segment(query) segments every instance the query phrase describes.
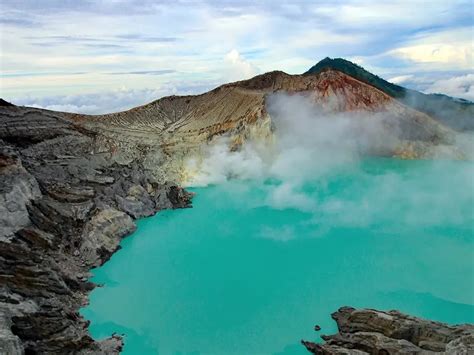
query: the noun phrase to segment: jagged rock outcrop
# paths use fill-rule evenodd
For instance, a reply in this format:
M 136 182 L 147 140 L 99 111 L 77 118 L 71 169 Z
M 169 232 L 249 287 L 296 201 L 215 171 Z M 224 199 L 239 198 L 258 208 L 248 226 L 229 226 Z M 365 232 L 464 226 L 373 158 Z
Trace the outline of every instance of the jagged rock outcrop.
M 461 355 L 474 353 L 474 325 L 461 325 L 451 326 L 443 323 L 430 321 L 410 316 L 397 311 L 384 312 L 370 309 L 357 310 L 350 307 L 343 307 L 331 315 L 336 322 L 339 331 L 336 335 L 322 336 L 325 344 L 319 344 L 309 341 L 302 341 L 303 345 L 312 353 L 320 355 L 353 354 L 384 354 L 388 355 L 397 354 L 456 354 Z
M 90 268 L 105 263 L 118 248 L 121 239 L 135 230 L 133 219 L 151 215 L 162 209 L 189 207 L 191 195 L 172 183 L 159 184 L 138 160 L 121 159 L 120 153 L 112 156 L 107 140 L 101 134 L 77 126 L 61 113 L 2 105 L 0 109 L 0 354 L 49 354 L 53 353 L 108 354 L 118 353 L 122 346 L 122 339 L 116 335 L 98 343 L 89 336 L 87 328 L 88 324 L 78 313 L 80 307 L 87 303 L 87 295 L 96 286 L 88 281 Z
M 19 158 L 11 150 L 3 149 L 0 142 L 0 238 L 7 236 L 24 227 L 30 223 L 27 207 L 28 202 L 42 195 L 37 182 L 31 174 L 23 167 Z
M 83 241 L 79 249 L 82 260 L 89 265 L 98 266 L 104 262 L 104 255 L 112 255 L 117 249 L 121 239 L 135 231 L 136 227 L 130 216 L 123 212 L 111 208 L 98 211 L 87 223 L 84 229 L 82 237 Z

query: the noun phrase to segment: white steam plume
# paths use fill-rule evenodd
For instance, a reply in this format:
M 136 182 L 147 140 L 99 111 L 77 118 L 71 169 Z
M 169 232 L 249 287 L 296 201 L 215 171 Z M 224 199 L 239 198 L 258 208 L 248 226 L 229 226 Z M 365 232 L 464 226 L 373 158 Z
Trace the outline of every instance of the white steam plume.
M 357 159 L 362 154 L 375 150 L 379 151 L 390 150 L 395 142 L 393 136 L 388 134 L 384 116 L 380 114 L 354 113 L 330 113 L 315 105 L 311 98 L 300 95 L 274 94 L 267 99 L 267 107 L 275 127 L 276 139 L 274 145 L 265 147 L 255 142 L 248 142 L 238 151 L 229 151 L 227 138 L 220 138 L 211 145 L 207 146 L 201 159 L 191 158 L 187 163 L 187 171 L 193 172 L 189 186 L 202 186 L 223 182 L 230 178 L 252 179 L 261 178 L 276 178 L 294 187 L 307 180 L 331 171 L 334 167 L 344 165 Z M 290 187 L 281 187 L 281 193 Z
M 252 207 L 269 207 L 279 209 L 296 209 L 313 214 L 316 224 L 323 220 L 326 226 L 341 225 L 355 227 L 371 226 L 397 215 L 400 221 L 394 228 L 413 225 L 461 225 L 466 221 L 473 221 L 474 164 L 465 162 L 430 161 L 414 162 L 417 168 L 397 171 L 381 169 L 380 173 L 364 171 L 364 164 L 357 164 L 366 154 L 391 152 L 398 143 L 399 130 L 392 117 L 381 113 L 331 113 L 315 105 L 311 98 L 300 95 L 275 94 L 267 99 L 267 109 L 271 117 L 275 135 L 272 145 L 264 147 L 254 142 L 248 142 L 238 151 L 229 151 L 228 139 L 222 138 L 216 144 L 207 146 L 201 160 L 192 159 L 188 163 L 188 167 L 196 172 L 190 186 L 198 186 L 221 183 L 233 178 L 270 181 L 266 184 L 229 184 L 230 195 L 240 195 L 235 186 L 246 186 L 263 190 L 264 201 L 252 201 Z M 359 180 L 348 183 L 354 190 L 343 191 L 334 196 L 328 193 L 335 176 L 358 176 Z M 462 139 L 467 148 L 472 147 L 472 140 L 459 134 L 458 140 Z M 285 240 L 292 240 L 292 234 L 289 228 L 280 237 Z M 262 232 L 265 239 L 275 233 L 266 229 Z M 453 204 L 453 196 L 459 199 Z M 446 213 L 447 205 L 452 213 Z M 356 195 L 357 191 L 364 195 Z M 409 163 L 402 165 L 409 167 Z

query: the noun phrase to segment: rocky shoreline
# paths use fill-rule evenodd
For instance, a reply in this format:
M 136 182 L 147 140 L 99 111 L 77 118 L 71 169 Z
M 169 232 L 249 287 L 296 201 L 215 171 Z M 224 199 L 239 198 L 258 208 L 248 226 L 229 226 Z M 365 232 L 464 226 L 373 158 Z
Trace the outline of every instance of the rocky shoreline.
M 123 344 L 119 335 L 96 343 L 89 334 L 87 321 L 79 314 L 79 309 L 87 303 L 89 293 L 96 285 L 88 281 L 90 269 L 101 265 L 118 249 L 121 239 L 136 230 L 134 219 L 149 216 L 163 209 L 190 207 L 192 195 L 175 184 L 157 182 L 138 160 L 121 164 L 111 151 L 104 150 L 103 138 L 97 133 L 76 127 L 59 114 L 41 110 L 2 106 L 0 112 L 0 354 L 21 354 L 71 353 L 82 354 L 119 354 Z
M 267 136 L 270 132 L 270 119 L 265 109 L 265 93 L 290 87 L 296 92 L 313 89 L 324 94 L 323 89 L 339 82 L 350 102 L 357 102 L 356 106 L 342 107 L 348 110 L 357 108 L 366 101 L 376 108 L 393 109 L 410 132 L 413 125 L 423 125 L 425 137 L 414 137 L 409 146 L 440 148 L 438 136 L 450 136 L 439 124 L 424 115 L 394 104 L 391 99 L 362 83 L 353 80 L 340 73 L 325 72 L 318 77 L 289 76 L 283 73 L 271 73 L 243 82 L 230 84 L 196 97 L 169 97 L 126 112 L 102 116 L 84 116 L 24 107 L 16 107 L 0 99 L 0 354 L 118 354 L 123 346 L 122 338 L 116 335 L 97 343 L 88 333 L 88 323 L 78 312 L 88 301 L 88 294 L 96 285 L 88 281 L 91 268 L 98 267 L 108 260 L 119 247 L 120 240 L 135 230 L 135 219 L 150 216 L 163 209 L 190 207 L 192 195 L 167 179 L 180 176 L 182 164 L 174 162 L 216 135 L 230 134 L 236 146 L 248 137 Z M 434 353 L 465 354 L 474 353 L 473 326 L 449 326 L 407 316 L 397 312 L 359 311 L 346 307 L 333 314 L 339 328 L 339 334 L 323 338 L 326 344 L 303 342 L 307 349 L 316 354 L 427 354 Z M 206 111 L 201 107 L 213 107 L 212 100 L 222 109 L 219 116 L 212 110 Z M 372 100 L 358 102 L 349 99 L 362 96 Z M 413 153 L 406 157 L 420 156 Z
M 313 354 L 324 355 L 349 354 L 354 355 L 371 354 L 378 355 L 401 354 L 441 354 L 466 355 L 474 353 L 474 326 L 470 324 L 457 325 L 453 326 L 410 316 L 397 311 L 384 312 L 370 309 L 363 309 L 357 310 L 350 307 L 343 307 L 331 315 L 336 322 L 339 332 L 329 336 L 323 335 L 324 344 L 318 344 L 314 342 L 302 340 L 302 344 Z

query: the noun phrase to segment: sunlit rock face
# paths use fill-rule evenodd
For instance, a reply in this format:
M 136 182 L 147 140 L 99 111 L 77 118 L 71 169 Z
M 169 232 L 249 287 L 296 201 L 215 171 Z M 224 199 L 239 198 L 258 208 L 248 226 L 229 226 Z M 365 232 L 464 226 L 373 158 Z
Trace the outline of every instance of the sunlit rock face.
M 456 145 L 455 132 L 424 113 L 415 110 L 401 103 L 377 88 L 336 70 L 327 69 L 316 74 L 292 75 L 277 71 L 260 75 L 248 80 L 227 84 L 201 95 L 166 97 L 128 111 L 96 116 L 73 114 L 26 108 L 15 108 L 17 116 L 9 124 L 8 131 L 33 141 L 38 134 L 49 134 L 53 136 L 79 129 L 95 137 L 87 147 L 95 154 L 99 154 L 120 165 L 127 165 L 137 160 L 160 182 L 169 181 L 186 182 L 198 167 L 189 168 L 188 160 L 200 161 L 203 156 L 203 147 L 210 145 L 225 136 L 230 150 L 237 150 L 247 141 L 257 142 L 268 147 L 274 140 L 275 126 L 269 104 L 274 94 L 300 95 L 309 99 L 318 115 L 330 116 L 336 113 L 347 113 L 353 119 L 373 117 L 376 125 L 382 122 L 384 129 L 380 133 L 379 141 L 391 141 L 391 146 L 372 152 L 377 155 L 394 156 L 411 159 L 416 158 L 464 158 L 468 149 L 461 149 Z M 72 147 L 84 142 L 63 142 Z
M 64 114 L 65 119 L 70 120 L 75 124 L 101 134 L 104 148 L 115 159 L 124 163 L 138 159 L 142 160 L 146 168 L 151 169 L 158 180 L 184 181 L 191 172 L 183 168 L 187 159 L 191 156 L 199 158 L 202 144 L 211 144 L 219 136 L 229 136 L 229 149 L 237 149 L 245 142 L 250 140 L 265 141 L 272 138 L 272 119 L 267 108 L 268 97 L 275 93 L 299 94 L 309 97 L 321 113 L 345 112 L 358 113 L 354 118 L 361 115 L 376 115 L 383 118 L 388 133 L 398 141 L 391 151 L 383 153 L 408 158 L 434 158 L 441 147 L 444 155 L 462 159 L 463 155 L 454 145 L 454 132 L 427 115 L 408 107 L 372 86 L 336 70 L 326 70 L 319 73 L 310 75 L 291 75 L 277 71 L 264 74 L 247 80 L 224 85 L 202 95 L 166 97 L 128 111 L 98 116 L 92 116 Z
M 301 341 L 310 353 L 323 355 L 328 354 L 365 354 L 369 353 L 386 354 L 396 353 L 401 354 L 467 354 L 473 351 L 474 327 L 470 324 L 451 326 L 442 323 L 429 321 L 406 315 L 397 311 L 382 312 L 370 309 L 357 310 L 351 307 L 343 307 L 332 314 L 332 318 L 337 322 L 339 333 L 331 336 L 322 335 L 325 342 L 323 345 L 305 341 Z

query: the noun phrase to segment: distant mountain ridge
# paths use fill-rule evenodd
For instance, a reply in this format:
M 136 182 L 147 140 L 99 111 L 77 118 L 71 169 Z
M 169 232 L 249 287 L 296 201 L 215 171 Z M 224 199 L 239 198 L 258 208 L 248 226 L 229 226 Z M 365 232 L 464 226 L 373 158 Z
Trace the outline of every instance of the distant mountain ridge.
M 333 70 L 337 70 L 375 87 L 408 106 L 425 113 L 437 119 L 449 127 L 459 131 L 474 130 L 474 103 L 465 99 L 455 98 L 442 94 L 426 94 L 391 83 L 369 72 L 360 66 L 342 58 L 333 58 L 326 57 L 308 70 L 302 75 L 313 75 L 329 69 Z
M 325 113 L 354 113 L 354 118 L 372 114 L 383 127 L 383 135 L 390 138 L 390 147 L 379 150 L 371 154 L 416 159 L 428 159 L 446 157 L 462 159 L 472 155 L 464 146 L 460 147 L 456 131 L 473 129 L 472 103 L 462 104 L 452 98 L 436 95 L 427 95 L 392 84 L 366 71 L 362 68 L 346 60 L 325 58 L 304 74 L 293 75 L 278 71 L 268 72 L 249 79 L 222 85 L 208 92 L 197 95 L 163 97 L 144 105 L 125 111 L 100 115 L 89 115 L 50 111 L 42 109 L 12 106 L 0 102 L 0 139 L 25 147 L 39 143 L 48 138 L 48 144 L 56 144 L 50 139 L 65 135 L 64 121 L 75 130 L 91 132 L 97 136 L 98 151 L 105 152 L 123 162 L 140 161 L 146 169 L 150 169 L 158 181 L 186 182 L 193 172 L 184 162 L 192 156 L 200 159 L 203 152 L 202 147 L 212 143 L 216 137 L 225 136 L 232 151 L 240 148 L 246 141 L 271 142 L 274 136 L 273 114 L 267 104 L 273 94 L 302 95 L 308 97 L 315 108 Z

